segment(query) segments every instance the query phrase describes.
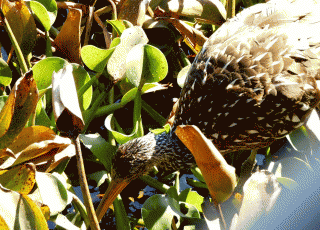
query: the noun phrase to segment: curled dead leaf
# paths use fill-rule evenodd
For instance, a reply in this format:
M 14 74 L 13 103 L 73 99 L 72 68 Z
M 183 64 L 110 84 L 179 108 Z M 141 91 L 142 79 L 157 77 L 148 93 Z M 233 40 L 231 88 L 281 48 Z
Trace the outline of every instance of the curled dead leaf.
M 56 73 L 54 73 L 52 77 L 52 90 L 53 110 L 57 126 L 58 129 L 69 136 L 77 136 L 81 131 L 84 127 L 84 123 L 82 115 L 80 108 L 77 92 L 73 75 L 73 69 L 72 65 L 68 65 Z

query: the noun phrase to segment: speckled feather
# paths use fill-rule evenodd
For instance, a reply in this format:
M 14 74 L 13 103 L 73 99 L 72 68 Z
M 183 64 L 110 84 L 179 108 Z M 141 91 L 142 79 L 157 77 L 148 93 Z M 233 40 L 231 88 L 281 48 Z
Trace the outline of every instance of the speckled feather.
M 261 148 L 269 145 L 276 139 L 281 138 L 301 126 L 311 111 L 319 102 L 320 94 L 316 81 L 320 74 L 320 15 L 312 12 L 320 12 L 319 6 L 312 1 L 271 1 L 265 4 L 259 4 L 244 10 L 234 18 L 226 22 L 211 36 L 197 56 L 190 70 L 180 97 L 175 119 L 171 133 L 156 135 L 151 133 L 143 137 L 131 141 L 121 146 L 113 162 L 113 166 L 118 176 L 123 177 L 129 176 L 134 177 L 147 173 L 155 165 L 171 170 L 189 167 L 195 164 L 191 154 L 178 139 L 174 133 L 175 128 L 179 125 L 197 125 L 201 130 L 219 149 L 221 153 L 225 153 L 245 149 Z

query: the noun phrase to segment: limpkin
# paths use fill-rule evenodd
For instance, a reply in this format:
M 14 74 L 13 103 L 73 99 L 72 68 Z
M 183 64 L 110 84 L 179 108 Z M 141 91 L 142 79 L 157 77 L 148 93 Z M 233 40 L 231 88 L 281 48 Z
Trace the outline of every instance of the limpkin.
M 194 166 L 195 162 L 193 156 L 177 137 L 174 131 L 178 125 L 196 125 L 213 143 L 219 150 L 223 154 L 239 150 L 256 149 L 268 146 L 277 139 L 285 136 L 303 125 L 305 120 L 313 109 L 319 102 L 320 94 L 316 81 L 320 75 L 320 8 L 316 1 L 292 0 L 277 0 L 262 4 L 258 4 L 244 10 L 223 24 L 207 41 L 195 59 L 190 69 L 180 96 L 178 108 L 171 132 L 157 135 L 150 133 L 142 137 L 130 141 L 120 146 L 113 160 L 112 181 L 107 191 L 107 197 L 97 209 L 98 218 L 101 219 L 106 210 L 123 188 L 134 179 L 146 174 L 155 166 L 161 167 L 167 170 L 177 170 Z

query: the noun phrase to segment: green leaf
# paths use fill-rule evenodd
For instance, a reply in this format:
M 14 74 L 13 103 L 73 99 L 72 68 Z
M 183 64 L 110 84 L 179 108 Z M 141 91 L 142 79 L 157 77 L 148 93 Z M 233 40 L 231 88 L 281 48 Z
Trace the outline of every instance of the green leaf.
M 130 140 L 131 140 L 138 137 L 137 132 L 138 127 L 138 122 L 136 122 L 135 127 L 133 131 L 130 135 L 123 134 L 116 131 L 111 128 L 111 120 L 113 116 L 113 114 L 111 114 L 106 118 L 105 123 L 105 125 L 108 130 L 111 131 L 113 136 L 119 144 L 123 144 Z
M 72 63 L 73 69 L 72 73 L 73 73 L 74 78 L 77 91 L 78 93 L 80 89 L 83 85 L 85 85 L 89 80 L 90 82 L 90 77 L 86 70 L 81 66 L 75 63 Z M 91 85 L 86 91 L 79 99 L 80 106 L 82 111 L 87 109 L 90 105 L 92 100 L 92 92 L 93 90 Z
M 144 68 L 146 80 L 147 83 L 159 82 L 165 78 L 168 72 L 168 64 L 166 59 L 163 53 L 157 48 L 153 46 L 149 45 L 144 45 L 145 56 L 144 60 L 145 59 L 146 63 L 144 63 Z
M 51 123 L 51 121 L 46 112 L 44 107 L 43 106 L 43 102 L 41 98 L 38 102 L 36 109 L 36 115 L 35 124 L 38 125 L 49 127 L 50 127 Z
M 182 201 L 195 206 L 198 211 L 202 212 L 201 204 L 203 203 L 204 199 L 203 197 L 196 192 L 195 191 L 191 191 L 191 188 L 189 188 L 182 191 L 179 196 L 179 201 Z
M 40 3 L 44 6 L 46 10 L 46 14 L 48 14 L 50 21 L 50 27 L 55 21 L 57 16 L 58 10 L 57 4 L 55 0 L 33 0 L 38 2 Z
M 168 196 L 157 194 L 147 199 L 142 208 L 142 217 L 147 228 L 150 229 L 155 230 L 172 229 L 171 225 L 173 217 L 175 217 L 179 220 L 176 224 L 178 228 L 180 224 L 180 216 L 183 215 L 180 211 L 180 207 L 178 201 Z
M 43 26 L 46 31 L 49 31 L 56 18 L 57 14 L 57 6 L 55 1 L 41 1 L 37 0 L 39 1 L 30 1 L 29 3 L 32 10 L 36 17 L 40 22 Z M 55 7 L 55 10 L 52 12 L 48 12 L 48 11 L 44 5 L 41 3 L 44 3 L 49 6 L 49 8 L 51 3 L 52 9 Z M 50 3 L 48 4 L 45 3 Z
M 205 183 L 205 181 L 201 171 L 198 167 L 194 167 L 196 168 L 192 168 L 191 170 L 195 177 L 200 181 Z
M 138 89 L 139 88 L 134 88 L 130 90 L 122 97 L 120 104 L 121 104 L 121 106 L 127 105 L 126 104 L 134 99 L 137 93 Z
M 117 148 L 118 147 L 110 145 L 107 141 L 98 134 L 89 134 L 83 135 L 82 133 L 79 137 L 81 141 L 86 147 L 90 149 L 90 150 L 99 161 L 103 164 L 107 171 L 107 172 L 111 172 L 111 166 L 112 162 L 111 161 L 115 152 L 116 152 Z
M 64 210 L 68 203 L 68 194 L 66 189 L 62 181 L 52 174 L 39 172 L 36 172 L 36 182 L 43 201 L 50 209 L 50 215 L 55 215 Z
M 91 174 L 89 174 L 87 175 L 88 179 L 93 180 L 97 183 L 97 187 L 98 187 L 105 182 L 106 179 L 108 178 L 107 171 L 102 170 L 102 171 L 95 172 Z
M 92 45 L 85 45 L 81 50 L 81 57 L 85 65 L 90 69 L 94 71 L 99 73 L 103 72 L 104 69 L 107 63 L 115 49 L 116 48 L 106 49 L 101 49 L 96 47 Z
M 3 84 L 1 85 L 7 86 L 11 83 L 12 79 L 12 73 L 10 68 L 5 61 L 1 58 L 0 59 L 0 84 Z
M 40 61 L 36 64 L 33 66 L 32 71 L 33 69 L 34 78 L 37 84 L 38 90 L 44 89 L 47 88 L 51 85 L 52 81 L 52 75 L 54 71 L 57 72 L 61 69 L 65 67 L 68 63 L 67 61 L 61 58 L 55 57 L 50 57 Z

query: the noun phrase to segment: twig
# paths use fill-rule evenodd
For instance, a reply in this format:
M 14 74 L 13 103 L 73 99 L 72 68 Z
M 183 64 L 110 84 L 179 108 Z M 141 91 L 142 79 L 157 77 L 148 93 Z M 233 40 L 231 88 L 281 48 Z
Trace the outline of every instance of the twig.
M 87 16 L 86 30 L 85 34 L 84 45 L 83 43 L 84 46 L 88 44 L 91 30 L 93 20 L 94 8 L 95 7 L 89 7 L 88 18 Z
M 101 28 L 102 28 L 105 40 L 107 50 L 109 48 L 111 43 L 111 39 L 107 30 L 107 29 L 103 23 L 100 19 L 98 15 L 95 12 L 94 14 L 94 18 Z
M 85 172 L 81 149 L 80 144 L 79 137 L 75 137 L 77 138 L 73 138 L 73 142 L 75 145 L 76 155 L 77 161 L 77 165 L 80 183 L 85 206 L 86 206 L 90 222 L 90 226 L 92 230 L 100 230 L 99 222 L 98 221 L 94 208 L 90 194 L 88 185 Z

